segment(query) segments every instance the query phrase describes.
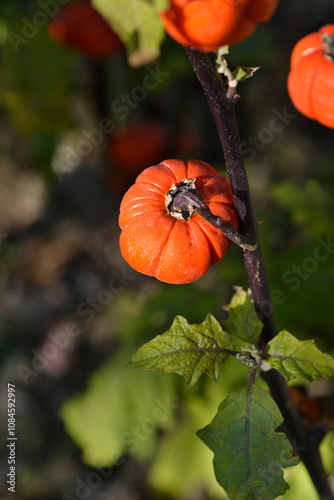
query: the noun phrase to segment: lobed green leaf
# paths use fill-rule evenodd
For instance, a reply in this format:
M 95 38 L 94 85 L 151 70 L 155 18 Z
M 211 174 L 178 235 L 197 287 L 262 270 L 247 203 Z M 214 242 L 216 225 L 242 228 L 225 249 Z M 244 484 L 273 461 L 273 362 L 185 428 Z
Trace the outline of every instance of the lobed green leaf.
M 160 47 L 165 35 L 164 27 L 158 13 L 168 8 L 168 0 L 111 0 L 93 0 L 92 4 L 110 23 L 113 28 L 125 45 L 128 53 L 129 64 L 136 67 L 153 62 L 160 56 Z
M 230 302 L 231 303 L 223 308 L 229 312 L 229 317 L 221 323 L 231 335 L 238 346 L 241 343 L 250 343 L 254 344 L 259 340 L 263 325 L 256 313 L 253 300 L 248 292 L 241 289 L 237 289 Z
M 291 445 L 283 433 L 275 432 L 276 428 L 282 423 L 283 418 L 276 404 L 267 392 L 258 386 L 254 386 L 250 389 L 246 388 L 231 394 L 220 404 L 218 412 L 211 423 L 206 427 L 198 432 L 198 436 L 214 453 L 214 468 L 217 480 L 224 489 L 231 500 L 272 500 L 281 495 L 289 488 L 283 477 L 283 468 L 297 464 L 298 460 L 291 456 Z
M 284 329 L 273 339 L 267 344 L 268 363 L 282 373 L 288 381 L 294 378 L 299 377 L 305 378 L 310 381 L 319 377 L 334 377 L 334 358 L 328 354 L 321 352 L 315 345 L 314 340 L 300 341 Z
M 229 357 L 233 346 L 227 333 L 223 331 L 219 323 L 210 313 L 202 324 L 190 325 L 185 318 L 177 315 L 170 329 L 142 346 L 133 357 L 128 366 L 132 367 L 178 374 L 185 377 L 188 386 L 193 386 L 203 372 L 217 381 L 220 369 Z

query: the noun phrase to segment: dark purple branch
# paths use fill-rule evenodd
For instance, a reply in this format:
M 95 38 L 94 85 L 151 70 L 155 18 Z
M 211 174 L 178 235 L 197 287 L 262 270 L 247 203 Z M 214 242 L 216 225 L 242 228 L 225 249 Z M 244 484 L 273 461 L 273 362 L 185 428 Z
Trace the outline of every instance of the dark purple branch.
M 246 171 L 240 149 L 240 142 L 235 117 L 234 108 L 237 96 L 233 92 L 227 94 L 219 75 L 213 66 L 208 56 L 194 49 L 186 49 L 190 61 L 205 93 L 215 121 L 223 148 L 227 170 L 229 174 L 233 192 L 235 205 L 238 213 L 240 233 L 247 236 L 253 243 L 257 243 L 256 251 L 243 250 L 245 264 L 257 311 L 264 325 L 261 337 L 262 348 L 277 334 L 273 314 L 273 309 L 267 277 L 258 237 L 257 229 L 252 206 Z M 281 411 L 286 426 L 289 439 L 295 443 L 299 456 L 304 463 L 317 490 L 321 500 L 333 500 L 334 496 L 329 486 L 322 464 L 318 448 L 309 438 L 304 428 L 301 417 L 293 402 L 289 389 L 283 376 L 273 369 L 262 374 L 263 378 L 267 381 L 274 399 Z
M 236 207 L 239 219 L 239 229 L 240 233 L 247 236 L 255 245 L 258 241 L 257 227 L 254 216 L 249 190 L 248 181 L 240 149 L 239 135 L 237 130 L 234 111 L 234 97 L 228 99 L 222 82 L 218 74 L 213 67 L 208 56 L 193 49 L 186 49 L 196 74 L 202 86 L 214 117 L 224 152 L 226 165 L 230 178 Z M 266 343 L 275 336 L 276 332 L 273 314 L 273 310 L 268 283 L 260 247 L 258 244 L 255 251 L 244 250 L 244 260 L 255 302 L 256 308 L 264 325 L 262 337 Z
M 313 482 L 321 500 L 333 500 L 334 496 L 329 486 L 326 474 L 323 467 L 319 450 L 318 443 L 313 443 L 306 433 L 298 411 L 294 404 L 291 401 L 291 394 L 283 376 L 276 370 L 273 369 L 267 372 L 262 372 L 262 377 L 269 385 L 271 393 L 283 416 L 285 425 L 284 429 L 290 441 L 294 444 L 296 451 L 301 459 L 304 463 Z

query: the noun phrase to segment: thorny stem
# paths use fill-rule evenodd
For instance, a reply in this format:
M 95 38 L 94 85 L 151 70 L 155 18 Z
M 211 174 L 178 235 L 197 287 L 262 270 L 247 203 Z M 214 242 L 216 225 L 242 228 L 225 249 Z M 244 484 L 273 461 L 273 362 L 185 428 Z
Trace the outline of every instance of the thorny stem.
M 261 338 L 263 348 L 277 333 L 273 313 L 273 309 L 269 287 L 258 237 L 257 228 L 254 216 L 246 171 L 240 149 L 240 142 L 234 112 L 235 96 L 231 96 L 225 91 L 222 81 L 207 55 L 193 49 L 186 49 L 187 54 L 206 96 L 216 124 L 224 153 L 226 166 L 229 174 L 239 221 L 240 234 L 247 234 L 251 241 L 258 244 L 254 251 L 243 249 L 244 261 L 257 311 L 263 323 L 263 328 Z M 304 463 L 317 490 L 321 500 L 333 500 L 334 496 L 329 486 L 319 453 L 318 446 L 312 442 L 305 431 L 301 418 L 293 402 L 289 389 L 283 376 L 277 370 L 272 369 L 262 374 L 263 378 L 267 381 L 274 399 L 279 407 L 284 419 L 289 439 L 296 443 L 299 456 Z

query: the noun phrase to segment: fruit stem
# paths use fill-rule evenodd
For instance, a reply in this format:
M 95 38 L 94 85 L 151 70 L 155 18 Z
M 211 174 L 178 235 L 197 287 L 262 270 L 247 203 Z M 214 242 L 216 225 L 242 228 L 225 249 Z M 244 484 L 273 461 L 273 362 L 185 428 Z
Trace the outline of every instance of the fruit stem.
M 223 221 L 221 217 L 213 214 L 207 205 L 204 204 L 204 206 L 198 208 L 197 211 L 198 214 L 224 234 L 228 238 L 243 249 L 247 249 L 249 251 L 255 251 L 258 245 L 258 242 L 253 244 L 250 239 L 246 236 L 241 234 L 233 227 L 231 223 Z
M 239 137 L 234 112 L 235 99 L 226 92 L 218 72 L 214 68 L 208 56 L 194 49 L 186 49 L 187 54 L 206 96 L 216 124 L 223 149 L 227 168 L 229 174 L 239 221 L 239 227 L 241 234 L 248 234 L 252 242 L 258 242 L 257 226 L 254 216 L 246 171 L 241 153 Z M 261 373 L 268 384 L 274 399 L 278 406 L 284 418 L 288 438 L 295 443 L 299 456 L 304 463 L 317 490 L 321 500 L 333 500 L 334 496 L 329 486 L 317 445 L 309 438 L 300 415 L 294 404 L 287 384 L 283 376 L 275 369 Z M 243 250 L 245 267 L 247 271 L 257 311 L 263 323 L 261 339 L 263 349 L 268 341 L 276 335 L 276 329 L 270 292 L 260 245 L 259 243 L 255 251 Z
M 202 198 L 195 186 L 195 179 L 185 179 L 177 186 L 173 184 L 165 196 L 167 213 L 174 217 L 185 221 L 189 219 L 197 213 L 209 223 L 219 230 L 228 238 L 242 248 L 253 252 L 257 248 L 258 242 L 254 243 L 246 236 L 242 235 L 228 222 L 224 222 L 221 217 L 213 214 Z

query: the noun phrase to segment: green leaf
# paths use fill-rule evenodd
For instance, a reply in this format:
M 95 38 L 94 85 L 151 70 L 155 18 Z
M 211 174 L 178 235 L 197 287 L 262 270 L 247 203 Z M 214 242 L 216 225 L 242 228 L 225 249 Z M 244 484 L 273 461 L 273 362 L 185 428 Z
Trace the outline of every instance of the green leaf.
M 187 395 L 182 400 L 179 412 L 179 418 L 176 426 L 169 432 L 164 433 L 160 438 L 158 447 L 148 474 L 149 485 L 156 491 L 163 492 L 167 498 L 174 499 L 194 498 L 194 490 L 198 484 L 204 490 L 210 491 L 210 498 L 221 499 L 221 488 L 216 481 L 212 465 L 212 453 L 200 440 L 196 438 L 196 431 L 207 423 L 208 415 L 213 415 L 223 395 L 228 393 L 222 383 L 218 383 L 208 378 L 202 380 L 204 386 L 199 389 L 206 395 L 201 397 L 195 392 L 201 384 L 197 384 L 193 389 L 185 388 Z
M 233 77 L 239 82 L 243 81 L 253 76 L 255 72 L 260 68 L 258 67 L 252 67 L 238 66 L 232 73 Z
M 186 381 L 189 386 L 193 385 L 203 372 L 217 381 L 220 369 L 230 356 L 229 351 L 233 349 L 232 345 L 227 334 L 222 329 L 219 323 L 213 316 L 209 314 L 203 323 L 196 325 L 190 325 L 184 317 L 177 316 L 174 321 L 171 328 L 163 334 L 156 337 L 151 341 L 141 347 L 133 357 L 128 366 L 135 368 L 141 368 L 147 370 L 153 370 L 179 374 L 185 377 Z
M 160 56 L 160 46 L 164 38 L 165 33 L 163 24 L 158 13 L 168 8 L 168 0 L 111 0 L 93 0 L 92 3 L 97 10 L 109 21 L 114 30 L 125 44 L 128 54 L 129 65 L 136 67 L 153 62 Z
M 224 309 L 229 312 L 229 316 L 226 320 L 222 321 L 222 324 L 233 337 L 233 341 L 238 345 L 241 343 L 256 343 L 260 336 L 263 324 L 258 317 L 255 311 L 254 302 L 250 295 L 247 291 L 238 288 L 236 292 L 233 296 L 229 305 L 223 307 Z
M 223 377 L 217 382 L 208 377 L 202 377 L 197 384 L 190 388 L 184 385 L 181 387 L 183 396 L 179 407 L 177 424 L 171 431 L 167 430 L 159 440 L 159 445 L 148 473 L 148 479 L 151 487 L 166 494 L 166 498 L 177 499 L 193 498 L 193 492 L 197 485 L 210 493 L 210 499 L 225 499 L 221 487 L 217 482 L 212 465 L 212 453 L 210 449 L 203 445 L 202 441 L 196 438 L 196 431 L 208 424 L 208 415 L 213 416 L 217 411 L 219 404 L 228 394 L 245 386 L 245 380 L 249 373 L 247 366 L 240 364 L 233 355 L 224 367 Z M 162 375 L 166 378 L 175 378 Z
M 305 378 L 310 381 L 319 377 L 334 377 L 334 357 L 320 351 L 315 345 L 314 340 L 300 341 L 284 329 L 273 339 L 267 344 L 267 354 L 269 354 L 268 363 L 279 371 L 289 380 L 298 377 Z
M 266 391 L 254 385 L 251 390 L 247 388 L 231 394 L 220 404 L 218 412 L 211 423 L 203 429 L 198 431 L 198 435 L 214 453 L 214 468 L 217 480 L 224 489 L 231 500 L 272 500 L 285 492 L 289 488 L 283 477 L 283 468 L 297 464 L 297 459 L 291 456 L 291 445 L 283 433 L 274 432 L 276 428 L 282 423 L 283 419 L 277 405 Z
M 87 389 L 69 400 L 61 407 L 60 414 L 65 426 L 66 430 L 76 444 L 81 448 L 84 462 L 92 466 L 99 467 L 108 466 L 116 462 L 123 454 L 127 453 L 139 459 L 148 459 L 155 449 L 157 433 L 154 431 L 163 428 L 165 432 L 172 425 L 178 405 L 178 400 L 175 389 L 175 379 L 157 373 L 155 377 L 146 372 L 134 372 L 125 368 L 126 361 L 130 355 L 127 348 L 117 352 L 115 357 L 92 374 L 88 380 Z

